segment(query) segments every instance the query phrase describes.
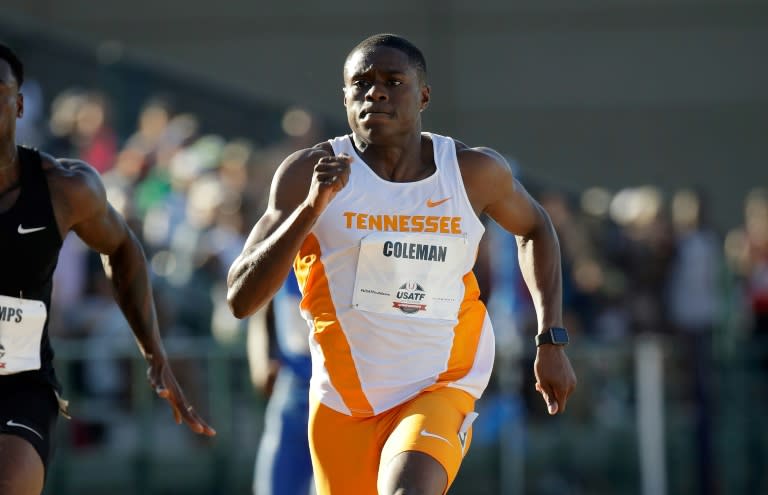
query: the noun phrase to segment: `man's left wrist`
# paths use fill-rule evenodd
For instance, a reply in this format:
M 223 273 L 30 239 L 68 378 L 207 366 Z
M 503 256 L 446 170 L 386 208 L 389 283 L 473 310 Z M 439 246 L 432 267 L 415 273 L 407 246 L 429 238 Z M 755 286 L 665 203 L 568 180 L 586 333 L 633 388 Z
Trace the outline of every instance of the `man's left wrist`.
M 539 347 L 546 344 L 557 346 L 566 346 L 569 342 L 569 336 L 566 328 L 558 326 L 554 326 L 543 329 L 540 333 L 538 333 L 535 338 L 536 346 Z

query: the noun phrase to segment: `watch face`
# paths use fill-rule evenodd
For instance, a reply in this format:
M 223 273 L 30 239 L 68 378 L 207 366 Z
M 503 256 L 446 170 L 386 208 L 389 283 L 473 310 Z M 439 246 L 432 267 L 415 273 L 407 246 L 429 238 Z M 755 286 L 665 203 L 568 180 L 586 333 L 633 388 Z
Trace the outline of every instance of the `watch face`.
M 565 328 L 555 327 L 551 327 L 550 330 L 553 342 L 553 343 L 558 344 L 567 344 L 569 341 L 567 330 Z

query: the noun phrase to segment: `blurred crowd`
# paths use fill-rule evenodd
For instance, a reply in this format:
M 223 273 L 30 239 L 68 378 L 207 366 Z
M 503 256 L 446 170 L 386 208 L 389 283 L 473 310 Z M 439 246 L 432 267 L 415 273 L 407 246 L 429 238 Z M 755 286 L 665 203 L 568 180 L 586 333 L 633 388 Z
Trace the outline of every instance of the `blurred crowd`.
M 636 338 L 654 339 L 664 356 L 662 396 L 672 422 L 683 416 L 681 457 L 690 459 L 691 472 L 672 493 L 723 494 L 725 466 L 715 461 L 723 452 L 721 442 L 731 443 L 743 433 L 749 466 L 743 471 L 744 488 L 755 494 L 768 488 L 768 479 L 758 467 L 768 461 L 768 437 L 760 432 L 768 406 L 764 399 L 768 362 L 768 188 L 756 187 L 744 197 L 742 223 L 722 231 L 711 222 L 708 192 L 692 186 L 666 193 L 653 185 L 629 187 L 613 192 L 597 186 L 583 191 L 562 190 L 526 177 L 521 166 L 522 181 L 551 216 L 562 246 L 564 321 L 574 343 L 569 352 L 580 382 L 569 406 L 568 418 L 586 426 L 587 439 L 602 431 L 617 431 L 635 425 L 640 400 L 632 378 L 639 370 L 631 368 Z M 527 426 L 552 424 L 534 391 L 532 336 L 537 320 L 520 273 L 509 266 L 516 245 L 499 227 L 489 225 L 488 243 L 479 260 L 497 340 L 496 371 L 488 397 L 477 404 L 486 419 L 475 427 L 477 441 L 498 442 L 509 422 L 517 419 Z M 615 453 L 594 438 L 596 449 L 566 448 L 585 464 L 603 465 L 617 462 Z M 576 486 L 588 470 L 561 475 L 571 480 L 563 486 Z M 667 447 L 674 454 L 674 435 L 667 436 Z M 567 446 L 564 435 L 554 445 Z M 578 353 L 592 347 L 596 352 Z
M 552 189 L 535 183 L 529 187 L 551 216 L 560 239 L 564 274 L 564 306 L 566 325 L 580 339 L 595 341 L 617 341 L 644 332 L 693 335 L 724 329 L 724 324 L 745 336 L 759 338 L 768 334 L 765 318 L 768 282 L 768 189 L 755 188 L 745 199 L 744 223 L 722 234 L 710 221 L 707 192 L 694 188 L 683 188 L 667 195 L 654 186 L 629 187 L 614 193 L 598 187 L 577 192 Z M 523 307 L 523 317 L 532 317 L 528 307 Z
M 113 103 L 103 91 L 72 88 L 47 100 L 34 80 L 24 85 L 26 112 L 18 127 L 18 140 L 59 157 L 83 158 L 101 173 L 111 204 L 126 217 L 143 243 L 151 268 L 163 337 L 210 340 L 212 345 L 242 344 L 243 323 L 231 317 L 225 301 L 225 274 L 265 204 L 272 173 L 285 155 L 328 137 L 313 115 L 299 108 L 287 109 L 283 117 L 284 139 L 259 147 L 247 138 L 202 132 L 202 117 L 175 107 L 171 99 L 153 96 L 138 111 L 134 131 L 121 136 L 113 125 Z M 549 212 L 560 237 L 563 260 L 565 323 L 576 343 L 611 343 L 624 348 L 631 337 L 645 333 L 661 334 L 678 340 L 684 369 L 691 371 L 691 400 L 698 405 L 707 404 L 712 358 L 737 343 L 768 340 L 768 189 L 757 187 L 745 197 L 743 223 L 720 230 L 710 222 L 707 192 L 691 187 L 667 193 L 649 184 L 612 191 L 597 187 L 582 191 L 562 190 L 529 178 L 524 164 L 518 167 L 523 182 Z M 80 394 L 119 400 L 127 395 L 127 371 L 108 357 L 110 350 L 133 349 L 130 332 L 111 296 L 98 259 L 72 236 L 65 241 L 55 279 L 52 337 L 81 340 L 93 356 L 75 377 Z M 530 380 L 528 361 L 536 321 L 521 278 L 508 261 L 515 251 L 515 241 L 488 224 L 489 234 L 478 259 L 477 273 L 496 324 L 501 365 L 523 359 L 521 381 Z M 196 370 L 189 368 L 187 382 L 194 382 Z

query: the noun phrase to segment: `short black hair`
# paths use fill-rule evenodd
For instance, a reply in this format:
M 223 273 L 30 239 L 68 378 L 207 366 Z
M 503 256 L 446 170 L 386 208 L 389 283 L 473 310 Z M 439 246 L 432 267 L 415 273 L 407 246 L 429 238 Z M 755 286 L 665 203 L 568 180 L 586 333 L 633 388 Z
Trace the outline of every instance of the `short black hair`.
M 24 76 L 24 71 L 23 64 L 19 58 L 9 46 L 2 42 L 0 42 L 0 59 L 4 60 L 8 63 L 19 88 L 23 84 Z
M 345 61 L 345 66 L 353 54 L 359 51 L 370 51 L 379 47 L 386 47 L 395 49 L 400 51 L 406 55 L 410 64 L 416 69 L 419 76 L 422 81 L 426 81 L 427 70 L 427 66 L 425 58 L 421 50 L 412 43 L 403 37 L 395 34 L 387 33 L 379 33 L 371 36 L 363 40 L 350 51 Z

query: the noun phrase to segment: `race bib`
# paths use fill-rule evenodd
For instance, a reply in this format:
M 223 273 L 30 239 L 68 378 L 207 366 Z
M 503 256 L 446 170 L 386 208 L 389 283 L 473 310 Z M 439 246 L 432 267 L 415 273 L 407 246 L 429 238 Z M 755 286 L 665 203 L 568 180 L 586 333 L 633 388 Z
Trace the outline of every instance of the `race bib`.
M 402 315 L 419 318 L 456 320 L 462 296 L 462 282 L 464 267 L 468 254 L 468 245 L 465 236 L 449 236 L 413 234 L 398 232 L 375 232 L 362 239 L 357 267 L 352 306 L 360 310 L 383 314 Z
M 44 328 L 47 316 L 47 310 L 44 303 L 40 301 L 4 296 L 0 296 L 0 375 L 8 375 L 40 368 L 40 347 Z

